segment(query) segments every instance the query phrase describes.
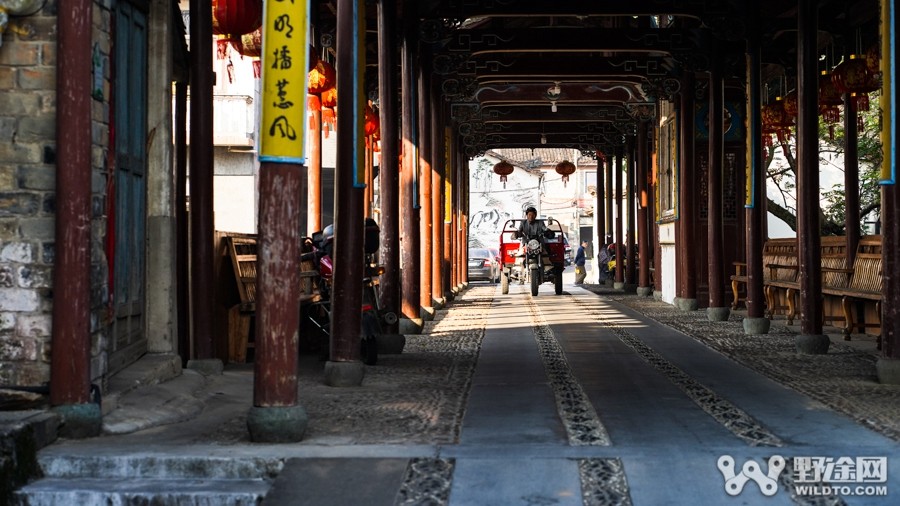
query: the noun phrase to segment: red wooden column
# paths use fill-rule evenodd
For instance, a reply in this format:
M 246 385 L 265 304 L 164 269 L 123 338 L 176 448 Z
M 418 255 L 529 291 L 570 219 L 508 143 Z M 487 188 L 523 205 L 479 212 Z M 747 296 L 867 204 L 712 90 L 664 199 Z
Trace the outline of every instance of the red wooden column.
M 626 229 L 625 238 L 626 249 L 625 256 L 627 260 L 625 268 L 625 283 L 630 289 L 636 285 L 636 277 L 635 238 L 635 179 L 637 162 L 636 159 L 635 135 L 629 135 L 627 138 L 627 154 L 628 158 L 626 178 Z
M 709 321 L 727 321 L 730 313 L 730 307 L 725 304 L 724 292 L 725 288 L 723 219 L 722 215 L 723 203 L 724 133 L 724 82 L 716 52 L 714 49 L 709 74 L 709 109 L 707 186 L 708 190 L 707 246 L 708 268 L 709 298 L 706 314 Z
M 434 312 L 432 297 L 432 262 L 433 258 L 432 227 L 432 183 L 433 173 L 431 163 L 431 144 L 429 74 L 425 69 L 426 63 L 423 49 L 425 44 L 420 44 L 419 63 L 417 75 L 417 137 L 419 173 L 419 201 L 420 205 L 419 214 L 420 251 L 419 260 L 420 282 L 419 302 L 422 316 L 425 320 L 433 320 Z
M 892 121 L 889 130 L 882 132 L 884 160 L 888 163 L 883 174 L 882 185 L 883 284 L 882 289 L 883 302 L 882 311 L 882 355 L 876 365 L 879 380 L 883 383 L 900 384 L 900 192 L 897 175 L 897 146 L 898 126 L 896 121 Z M 896 55 L 897 39 L 896 20 L 891 14 L 892 5 L 882 3 L 882 33 L 894 33 L 893 39 L 882 35 L 882 69 L 885 76 L 882 92 L 881 105 L 883 110 L 889 110 L 895 105 L 897 80 Z
M 450 302 L 453 298 L 453 274 L 452 261 L 455 242 L 453 235 L 455 206 L 455 196 L 456 186 L 454 182 L 455 175 L 457 171 L 455 166 L 456 160 L 454 147 L 453 130 L 449 127 L 444 127 L 444 151 L 445 157 L 444 164 L 445 168 L 443 197 L 444 201 L 442 212 L 444 222 L 443 231 L 443 243 L 444 247 L 442 267 L 442 291 L 446 300 Z M 444 111 L 444 118 L 446 118 L 446 111 Z
M 748 170 L 746 176 L 750 181 L 748 188 L 750 193 L 745 198 L 746 241 L 747 297 L 746 296 L 747 316 L 743 321 L 744 333 L 750 335 L 768 333 L 771 322 L 764 316 L 765 304 L 763 289 L 763 259 L 764 235 L 766 215 L 766 174 L 763 165 L 763 155 L 761 117 L 761 63 L 760 59 L 761 51 L 759 36 L 752 30 L 747 43 L 747 109 L 746 113 L 747 121 Z
M 101 429 L 101 406 L 90 402 L 91 331 L 90 326 L 91 177 L 92 173 L 91 152 L 91 61 L 85 57 L 91 50 L 92 1 L 88 0 L 60 0 L 58 15 L 57 142 L 55 257 L 53 273 L 54 299 L 52 318 L 50 400 L 54 410 L 64 419 L 59 433 L 68 437 L 82 438 L 98 435 Z
M 613 237 L 615 233 L 614 222 L 614 214 L 613 212 L 615 199 L 614 177 L 615 170 L 614 167 L 617 150 L 613 150 L 613 152 L 608 154 L 606 165 L 606 181 L 605 185 L 606 189 L 606 223 L 605 230 L 610 239 L 614 241 L 619 239 Z M 610 272 L 610 282 L 614 276 Z
M 694 230 L 696 226 L 695 200 L 696 196 L 695 188 L 698 183 L 694 163 L 694 91 L 695 79 L 692 71 L 687 71 L 683 80 L 678 113 L 680 132 L 680 152 L 678 186 L 678 206 L 677 267 L 681 275 L 681 282 L 677 288 L 677 296 L 675 300 L 675 306 L 682 310 L 690 311 L 698 309 L 697 292 L 697 275 L 696 256 L 692 253 L 698 246 Z
M 615 185 L 615 239 L 615 253 L 616 259 L 614 288 L 619 289 L 624 288 L 623 249 L 623 223 L 622 210 L 623 175 L 624 151 L 622 147 L 617 147 L 616 152 Z
M 444 241 L 443 234 L 444 230 L 443 217 L 443 194 L 444 176 L 446 171 L 444 151 L 443 134 L 444 130 L 441 126 L 441 104 L 439 91 L 433 84 L 429 87 L 428 100 L 430 115 L 431 152 L 430 153 L 432 174 L 431 197 L 431 241 L 432 245 L 431 296 L 432 304 L 435 309 L 442 308 L 446 302 L 443 292 L 442 270 L 443 266 Z
M 319 95 L 309 95 L 308 102 L 311 115 L 310 128 L 308 134 L 309 144 L 308 148 L 307 185 L 307 234 L 311 235 L 323 228 L 321 221 L 322 201 L 321 177 L 322 171 L 322 131 L 321 127 L 322 123 L 321 101 Z
M 650 283 L 650 245 L 648 211 L 651 201 L 647 176 L 649 167 L 648 138 L 647 132 L 648 122 L 642 121 L 638 123 L 637 138 L 636 176 L 637 210 L 637 222 L 639 267 L 637 293 L 638 295 L 645 296 L 652 294 L 653 289 Z
M 800 303 L 800 334 L 794 339 L 798 352 L 812 354 L 826 354 L 831 341 L 822 332 L 823 304 L 822 293 L 819 209 L 818 100 L 817 4 L 816 0 L 798 0 L 798 38 L 797 49 L 798 86 L 797 153 L 798 175 L 797 193 Z
M 190 106 L 191 127 L 190 136 L 190 168 L 189 172 L 190 200 L 191 252 L 190 265 L 191 325 L 194 344 L 193 359 L 209 360 L 214 358 L 213 335 L 213 307 L 214 301 L 213 288 L 215 284 L 213 265 L 214 218 L 213 213 L 213 88 L 214 80 L 211 51 L 191 51 Z M 191 0 L 190 32 L 196 41 L 212 40 L 212 14 L 210 1 Z
M 845 225 L 846 247 L 848 266 L 852 266 L 860 238 L 860 210 L 859 187 L 858 138 L 857 112 L 856 99 L 846 92 L 843 96 L 844 116 L 844 155 L 845 211 Z M 851 52 L 850 45 L 846 46 L 845 58 L 849 59 Z M 847 335 L 845 339 L 849 340 L 851 336 Z
M 258 442 L 294 442 L 302 439 L 308 420 L 306 412 L 297 402 L 299 335 L 300 257 L 300 221 L 302 213 L 302 176 L 305 149 L 303 132 L 307 122 L 305 77 L 307 52 L 294 56 L 294 65 L 277 65 L 278 51 L 272 49 L 293 43 L 305 45 L 307 37 L 278 29 L 279 20 L 297 15 L 296 7 L 273 3 L 266 5 L 263 30 L 266 34 L 263 53 L 263 93 L 260 125 L 257 266 L 257 309 L 256 313 L 253 406 L 248 414 L 247 425 L 252 440 Z M 281 87 L 269 86 L 275 82 L 286 83 Z
M 606 220 L 606 188 L 605 183 L 607 158 L 603 153 L 598 151 L 597 154 L 597 174 L 596 201 L 595 205 L 597 230 L 597 240 L 595 248 L 595 257 L 593 260 L 597 262 L 598 272 L 600 272 L 599 257 L 601 249 L 606 247 L 606 237 L 607 233 Z M 605 279 L 601 280 L 598 273 L 598 283 L 603 283 Z
M 417 265 L 419 261 L 419 217 L 416 194 L 418 185 L 416 151 L 416 128 L 413 121 L 416 97 L 414 50 L 413 30 L 406 27 L 401 46 L 401 138 L 402 143 L 400 177 L 400 263 L 403 267 L 401 273 L 401 316 L 399 332 L 403 334 L 419 334 L 422 328 L 421 307 L 419 299 L 420 288 L 419 283 L 420 274 Z
M 381 150 L 381 159 L 379 172 L 381 219 L 380 223 L 381 235 L 379 259 L 386 269 L 380 280 L 380 297 L 383 306 L 398 315 L 400 296 L 400 230 L 399 211 L 400 182 L 399 149 L 400 144 L 399 123 L 400 110 L 398 101 L 397 56 L 396 50 L 398 41 L 396 26 L 397 7 L 395 0 L 380 0 L 378 4 L 378 38 Z M 398 335 L 398 325 L 394 323 L 386 326 L 383 330 L 390 335 Z

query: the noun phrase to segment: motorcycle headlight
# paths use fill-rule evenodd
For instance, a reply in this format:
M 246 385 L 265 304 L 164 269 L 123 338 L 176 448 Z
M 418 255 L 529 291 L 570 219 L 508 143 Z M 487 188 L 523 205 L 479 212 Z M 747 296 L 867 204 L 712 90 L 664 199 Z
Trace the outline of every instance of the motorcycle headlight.
M 527 246 L 530 251 L 540 250 L 540 242 L 536 239 L 532 239 L 528 241 Z

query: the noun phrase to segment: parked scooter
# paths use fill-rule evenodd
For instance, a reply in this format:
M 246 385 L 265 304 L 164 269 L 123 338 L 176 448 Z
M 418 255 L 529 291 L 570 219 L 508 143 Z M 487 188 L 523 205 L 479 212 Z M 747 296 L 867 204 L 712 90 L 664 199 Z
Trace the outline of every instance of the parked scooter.
M 366 219 L 365 248 L 366 255 L 365 274 L 362 285 L 363 295 L 361 326 L 361 360 L 368 365 L 375 365 L 377 361 L 377 335 L 382 333 L 381 321 L 390 321 L 391 315 L 396 322 L 396 315 L 382 310 L 377 294 L 378 277 L 384 270 L 383 266 L 374 265 L 373 254 L 378 251 L 379 229 L 374 220 Z M 334 228 L 330 225 L 319 232 L 314 233 L 306 242 L 308 251 L 303 253 L 302 259 L 312 261 L 317 274 L 313 281 L 321 299 L 304 310 L 304 316 L 323 336 L 323 355 L 327 356 L 329 342 L 332 305 L 331 296 L 333 285 L 334 268 L 332 259 Z

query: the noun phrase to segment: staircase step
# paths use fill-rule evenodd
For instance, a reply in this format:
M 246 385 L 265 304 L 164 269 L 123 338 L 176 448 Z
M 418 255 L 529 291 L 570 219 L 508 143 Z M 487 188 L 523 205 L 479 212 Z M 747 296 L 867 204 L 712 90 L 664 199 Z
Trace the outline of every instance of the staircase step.
M 247 458 L 204 456 L 176 456 L 150 453 L 144 454 L 86 456 L 82 455 L 43 455 L 39 457 L 39 463 L 45 477 L 52 478 L 83 478 L 112 480 L 125 479 L 183 479 L 206 480 L 239 480 L 272 479 L 280 472 L 283 466 L 283 461 L 279 459 Z
M 16 492 L 15 499 L 16 504 L 32 506 L 56 506 L 63 504 L 152 505 L 157 506 L 177 505 L 216 506 L 229 506 L 259 505 L 272 484 L 264 480 L 202 480 L 150 479 L 44 478 L 27 485 Z

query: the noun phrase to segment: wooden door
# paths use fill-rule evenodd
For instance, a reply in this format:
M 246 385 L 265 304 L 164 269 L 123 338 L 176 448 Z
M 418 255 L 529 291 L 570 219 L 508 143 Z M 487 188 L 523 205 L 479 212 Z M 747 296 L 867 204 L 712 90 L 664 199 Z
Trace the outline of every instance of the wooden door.
M 143 2 L 119 1 L 115 7 L 113 80 L 113 123 L 115 158 L 114 199 L 114 242 L 115 246 L 113 294 L 115 315 L 109 349 L 109 373 L 113 373 L 133 362 L 146 352 L 147 344 L 144 321 L 146 216 L 146 138 L 147 12 Z

